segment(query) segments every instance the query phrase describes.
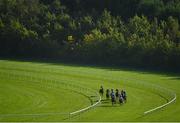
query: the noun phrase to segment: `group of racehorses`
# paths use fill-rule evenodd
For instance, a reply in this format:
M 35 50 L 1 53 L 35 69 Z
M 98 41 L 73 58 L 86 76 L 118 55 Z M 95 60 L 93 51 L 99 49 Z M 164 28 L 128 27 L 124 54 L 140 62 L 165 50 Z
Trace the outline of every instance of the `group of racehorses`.
M 121 91 L 117 89 L 116 88 L 115 93 L 113 89 L 111 89 L 111 91 L 108 89 L 106 89 L 106 98 L 108 101 L 111 96 L 111 101 L 113 106 L 118 100 L 120 104 L 126 103 L 127 99 L 126 91 L 122 90 Z M 99 92 L 102 97 L 103 97 L 104 94 L 104 90 L 103 86 L 101 86 Z

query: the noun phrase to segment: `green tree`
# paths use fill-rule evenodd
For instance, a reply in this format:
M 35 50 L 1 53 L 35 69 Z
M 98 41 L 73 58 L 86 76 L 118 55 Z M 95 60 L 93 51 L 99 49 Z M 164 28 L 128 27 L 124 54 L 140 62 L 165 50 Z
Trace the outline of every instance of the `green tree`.
M 169 17 L 167 23 L 167 29 L 168 27 L 167 32 L 168 33 L 171 39 L 175 44 L 176 42 L 176 45 L 179 45 L 180 41 L 180 28 L 178 20 L 173 18 L 174 17 Z

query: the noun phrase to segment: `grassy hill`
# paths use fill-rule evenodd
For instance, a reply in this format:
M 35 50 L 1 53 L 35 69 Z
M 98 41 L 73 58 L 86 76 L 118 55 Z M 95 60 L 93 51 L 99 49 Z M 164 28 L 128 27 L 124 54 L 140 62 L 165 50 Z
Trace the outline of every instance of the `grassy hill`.
M 178 97 L 180 96 L 180 76 L 177 74 L 166 74 L 154 72 L 148 72 L 124 69 L 116 69 L 69 65 L 63 64 L 32 62 L 0 60 L 0 121 L 180 121 L 180 101 Z M 99 98 L 97 93 L 99 88 L 102 84 L 105 89 L 126 89 L 128 98 L 127 103 L 122 105 L 117 104 L 112 106 L 110 101 L 106 100 L 103 96 L 101 103 L 95 107 L 87 111 L 72 116 L 68 114 L 70 113 L 85 108 L 97 102 Z M 161 109 L 144 116 L 144 112 L 168 102 L 173 99 L 173 95 L 175 92 L 177 96 L 177 100 L 171 104 Z

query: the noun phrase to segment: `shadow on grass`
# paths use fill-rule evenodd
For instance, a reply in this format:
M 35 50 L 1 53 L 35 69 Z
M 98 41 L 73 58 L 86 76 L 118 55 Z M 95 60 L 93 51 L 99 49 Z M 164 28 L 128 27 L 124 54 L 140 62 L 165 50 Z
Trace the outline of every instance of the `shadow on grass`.
M 112 105 L 101 105 L 97 107 L 112 107 L 113 108 L 114 107 L 115 108 L 123 106 L 124 105 L 119 104 L 116 104 Z
M 124 104 L 120 104 L 119 101 L 116 100 L 116 102 L 113 106 L 111 100 L 109 99 L 103 99 L 105 100 L 101 100 L 101 105 L 97 106 L 100 107 L 118 107 L 123 105 Z
M 180 77 L 172 77 L 169 79 L 174 80 L 180 80 Z
M 169 78 L 174 80 L 177 79 L 179 80 L 180 78 L 180 69 L 172 70 L 159 68 L 145 67 L 141 67 L 126 65 L 127 66 L 123 65 L 105 64 L 93 63 L 89 64 L 91 63 L 78 62 L 70 60 L 62 60 L 43 58 L 39 59 L 29 58 L 0 58 L 0 60 L 5 60 L 21 62 L 25 62 L 40 63 L 44 63 L 52 65 L 61 65 L 65 66 L 80 67 L 84 67 L 97 68 L 106 70 L 115 71 L 121 71 L 134 72 L 142 74 L 156 74 L 169 77 L 170 75 L 171 77 Z

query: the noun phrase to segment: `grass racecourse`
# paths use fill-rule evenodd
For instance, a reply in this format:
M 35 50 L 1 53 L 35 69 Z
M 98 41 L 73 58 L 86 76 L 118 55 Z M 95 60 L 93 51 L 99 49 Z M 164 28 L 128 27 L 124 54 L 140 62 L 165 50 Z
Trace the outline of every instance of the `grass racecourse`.
M 115 69 L 72 65 L 34 62 L 0 60 L 0 121 L 180 121 L 180 75 L 176 74 L 152 72 L 127 69 Z M 128 99 L 126 104 L 121 105 L 117 104 L 112 107 L 111 102 L 102 97 L 101 103 L 97 103 L 100 101 L 100 97 L 97 91 L 102 84 L 105 89 L 117 88 L 126 90 Z M 88 107 L 89 106 L 93 107 L 82 112 L 80 110 Z M 158 107 L 164 105 L 165 107 L 158 109 Z

